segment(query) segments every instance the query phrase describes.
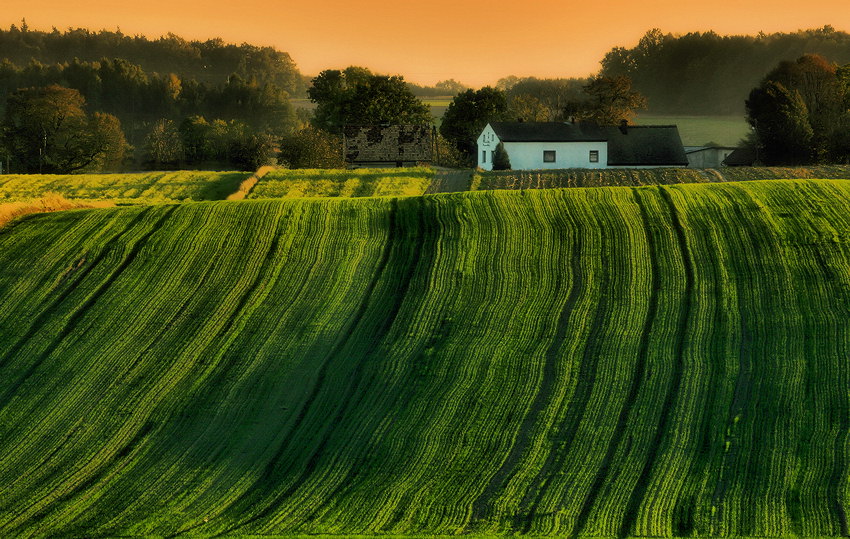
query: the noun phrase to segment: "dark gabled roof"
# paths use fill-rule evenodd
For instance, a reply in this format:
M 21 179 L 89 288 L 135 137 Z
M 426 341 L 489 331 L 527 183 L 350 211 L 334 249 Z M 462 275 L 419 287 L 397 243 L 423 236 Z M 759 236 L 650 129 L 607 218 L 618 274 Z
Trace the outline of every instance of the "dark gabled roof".
M 494 122 L 490 124 L 502 142 L 608 142 L 608 166 L 687 166 L 688 162 L 676 125 L 648 126 L 601 126 L 590 123 L 534 122 Z
M 754 149 L 747 147 L 739 147 L 726 157 L 722 163 L 723 165 L 730 166 L 752 166 L 756 160 L 756 154 Z
M 608 166 L 688 166 L 688 162 L 676 125 L 668 126 L 628 126 L 624 132 L 617 126 L 607 126 L 603 128 L 608 133 Z
M 405 162 L 417 161 L 426 162 L 432 160 L 432 150 L 431 127 L 427 125 L 380 125 L 362 126 L 348 125 L 343 128 L 345 139 L 345 158 L 348 163 L 396 162 L 400 161 Z
M 596 124 L 575 124 L 559 122 L 491 122 L 491 126 L 501 142 L 602 142 L 608 140 Z

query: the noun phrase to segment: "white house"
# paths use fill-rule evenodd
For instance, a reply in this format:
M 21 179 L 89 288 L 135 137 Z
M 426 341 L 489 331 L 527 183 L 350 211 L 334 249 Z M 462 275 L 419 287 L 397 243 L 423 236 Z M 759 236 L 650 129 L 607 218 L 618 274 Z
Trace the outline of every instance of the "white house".
M 485 170 L 492 170 L 494 153 L 498 144 L 502 143 L 509 157 L 512 169 L 523 170 L 577 168 L 625 168 L 688 167 L 688 161 L 676 126 L 602 126 L 586 123 L 540 122 L 492 122 L 486 126 L 478 138 L 478 166 Z

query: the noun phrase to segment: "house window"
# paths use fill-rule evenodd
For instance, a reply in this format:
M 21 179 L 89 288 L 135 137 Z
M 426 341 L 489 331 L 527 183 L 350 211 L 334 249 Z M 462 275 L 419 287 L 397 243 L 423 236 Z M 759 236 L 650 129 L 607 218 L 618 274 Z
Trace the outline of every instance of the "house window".
M 598 163 L 599 161 L 599 151 L 597 150 L 590 150 L 589 153 L 589 161 L 592 163 Z
M 548 163 L 551 162 L 555 162 L 556 160 L 556 151 L 552 150 L 544 150 L 543 153 L 543 161 Z
M 487 161 L 487 152 L 488 151 L 484 150 L 482 152 L 482 163 L 486 163 Z

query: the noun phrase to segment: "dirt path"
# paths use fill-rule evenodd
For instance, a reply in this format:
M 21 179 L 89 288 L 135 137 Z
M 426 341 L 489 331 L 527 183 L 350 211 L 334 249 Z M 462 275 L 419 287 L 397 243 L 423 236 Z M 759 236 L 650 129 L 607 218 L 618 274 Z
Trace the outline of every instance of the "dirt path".
M 243 181 L 239 186 L 238 190 L 227 197 L 226 200 L 242 200 L 247 196 L 259 180 L 269 172 L 275 168 L 271 166 L 262 166 L 254 174 Z
M 435 176 L 429 188 L 426 190 L 426 194 L 440 193 L 459 192 L 468 191 L 470 187 L 472 176 L 472 171 L 468 169 L 454 169 L 439 167 L 435 167 Z

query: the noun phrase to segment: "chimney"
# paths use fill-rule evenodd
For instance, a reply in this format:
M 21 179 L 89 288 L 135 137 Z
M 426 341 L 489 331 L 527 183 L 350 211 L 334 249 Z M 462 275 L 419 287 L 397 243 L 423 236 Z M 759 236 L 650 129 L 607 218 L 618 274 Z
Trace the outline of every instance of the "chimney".
M 622 134 L 627 135 L 628 135 L 628 120 L 624 119 L 623 118 L 620 122 L 619 128 Z

